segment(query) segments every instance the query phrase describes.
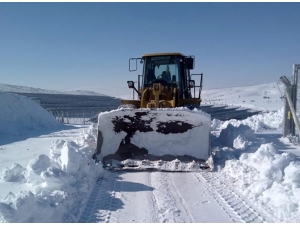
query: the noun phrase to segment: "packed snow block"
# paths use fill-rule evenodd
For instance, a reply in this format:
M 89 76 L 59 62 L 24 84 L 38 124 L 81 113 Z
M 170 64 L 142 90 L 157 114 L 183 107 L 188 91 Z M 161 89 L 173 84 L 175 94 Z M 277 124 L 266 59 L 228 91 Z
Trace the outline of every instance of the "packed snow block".
M 61 155 L 60 157 L 62 165 L 62 170 L 71 173 L 75 173 L 79 170 L 81 163 L 81 161 L 83 157 L 81 153 L 76 149 L 80 148 L 76 145 L 76 143 L 72 141 L 67 141 L 64 145 L 61 150 Z
M 104 157 L 111 154 L 115 154 L 119 147 L 121 142 L 126 136 L 130 138 L 130 143 L 140 148 L 146 149 L 149 154 L 157 156 L 170 155 L 180 156 L 187 155 L 206 160 L 209 154 L 210 143 L 209 139 L 210 135 L 211 118 L 209 114 L 196 110 L 192 111 L 184 107 L 180 107 L 171 109 L 165 108 L 152 110 L 150 109 L 119 109 L 106 112 L 100 113 L 98 117 L 98 130 L 102 133 L 103 141 L 101 149 L 100 158 Z
M 284 175 L 285 173 L 284 179 L 284 183 L 289 184 L 294 184 L 292 185 L 296 188 L 299 188 L 300 186 L 300 162 L 291 162 L 284 170 Z
M 88 129 L 83 132 L 81 138 L 77 139 L 76 143 L 80 146 L 79 152 L 80 151 L 85 157 L 86 158 L 92 158 L 96 148 L 97 144 L 97 130 L 98 132 L 97 124 L 91 124 Z
M 219 138 L 217 139 L 219 144 L 220 145 L 230 147 L 234 147 L 238 149 L 244 149 L 249 143 L 247 143 L 248 141 L 255 140 L 256 136 L 254 132 L 249 126 L 241 124 L 234 126 L 231 124 L 227 124 L 227 127 L 223 128 L 221 131 Z
M 37 185 L 43 182 L 43 180 L 40 175 L 42 171 L 46 171 L 47 169 L 47 168 L 51 166 L 51 162 L 49 157 L 43 154 L 31 160 L 27 166 L 27 169 L 25 173 L 25 176 L 27 183 L 31 183 L 32 184 Z
M 46 169 L 51 166 L 50 159 L 49 157 L 43 154 L 41 155 L 40 155 L 34 159 L 31 160 L 27 166 L 27 170 L 32 171 L 37 174 L 40 175 L 42 171 L 48 170 Z
M 220 130 L 221 127 L 224 122 L 220 120 L 214 118 L 211 122 L 211 131 L 216 131 Z
M 233 144 L 233 148 L 238 149 L 244 150 L 245 149 L 252 144 L 251 143 L 245 136 L 246 135 L 241 134 L 239 135 L 238 136 L 238 137 L 234 139 Z
M 38 104 L 27 97 L 15 94 L 3 93 L 0 92 L 0 125 L 0 134 L 3 133 L 17 134 L 28 133 L 28 131 L 33 130 L 55 129 L 64 127 L 57 121 L 56 121 L 53 115 L 52 115 Z
M 24 169 L 20 164 L 16 163 L 15 163 L 9 168 L 3 168 L 2 172 L 0 174 L 0 180 L 7 182 L 23 182 L 25 177 L 24 176 L 25 167 Z
M 58 139 L 54 141 L 54 143 L 53 141 L 51 146 L 50 149 L 50 156 L 60 156 L 61 154 L 61 150 L 63 146 L 66 141 L 61 139 Z
M 71 189 L 73 189 L 69 186 L 72 186 L 76 181 L 75 177 L 62 170 L 55 168 L 48 168 L 47 171 L 43 171 L 41 174 L 41 176 L 44 180 L 45 182 L 46 183 L 42 185 L 44 190 L 51 192 L 55 190 L 58 190 L 63 187 L 68 187 Z
M 59 168 L 61 168 L 61 163 L 62 165 L 61 158 L 61 150 L 63 147 L 66 141 L 61 139 L 57 139 L 56 141 L 52 142 L 51 147 L 50 145 L 50 150 L 49 157 L 51 161 L 51 165 L 54 167 Z
M 95 149 L 97 144 L 97 133 L 98 129 L 97 124 L 96 125 L 95 123 L 90 126 L 89 127 L 84 133 L 82 137 L 78 140 L 78 144 L 82 146 L 87 146 L 91 148 Z

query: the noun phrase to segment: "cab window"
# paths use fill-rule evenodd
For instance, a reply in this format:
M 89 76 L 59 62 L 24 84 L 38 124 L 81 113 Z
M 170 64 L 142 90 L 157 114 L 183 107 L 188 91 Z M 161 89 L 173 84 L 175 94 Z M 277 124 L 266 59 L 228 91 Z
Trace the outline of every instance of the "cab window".
M 148 86 L 152 85 L 152 81 L 158 79 L 166 80 L 169 84 L 179 85 L 179 58 L 176 56 L 157 56 L 153 57 L 147 57 L 145 60 L 145 69 L 144 86 Z

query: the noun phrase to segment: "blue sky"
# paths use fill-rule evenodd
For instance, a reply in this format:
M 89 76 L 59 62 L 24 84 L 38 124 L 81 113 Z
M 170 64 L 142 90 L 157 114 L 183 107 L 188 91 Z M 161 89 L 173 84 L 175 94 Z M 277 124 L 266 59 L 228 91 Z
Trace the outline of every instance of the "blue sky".
M 276 82 L 281 75 L 291 76 L 293 64 L 300 64 L 300 3 L 144 3 L 102 3 L 0 3 L 0 83 L 21 85 L 54 90 L 90 90 L 110 95 L 128 93 L 126 80 L 137 80 L 137 73 L 129 73 L 128 68 L 128 60 L 132 57 L 138 57 L 146 53 L 171 51 L 178 52 L 188 55 L 195 55 L 196 61 L 194 73 L 204 73 L 204 89 L 238 86 Z

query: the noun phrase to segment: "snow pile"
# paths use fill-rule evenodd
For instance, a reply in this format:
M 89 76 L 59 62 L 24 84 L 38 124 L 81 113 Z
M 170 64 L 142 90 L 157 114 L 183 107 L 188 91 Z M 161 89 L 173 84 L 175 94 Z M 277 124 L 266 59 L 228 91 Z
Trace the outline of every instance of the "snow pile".
M 238 120 L 234 119 L 223 122 L 219 120 L 215 119 L 213 121 L 211 126 L 212 130 L 216 131 L 221 129 L 227 127 L 227 124 L 231 124 L 235 126 L 239 126 L 237 125 L 242 124 L 249 126 L 253 131 L 258 132 L 269 130 L 277 130 L 282 129 L 283 125 L 283 120 L 284 108 L 283 108 L 279 110 L 274 112 L 271 112 L 255 115 L 243 120 Z
M 257 151 L 253 153 L 246 153 L 242 154 L 239 160 L 233 160 L 227 161 L 223 173 L 229 176 L 236 188 L 253 201 L 260 205 L 262 209 L 263 209 L 276 218 L 275 222 L 299 222 L 300 214 L 300 162 L 294 160 L 294 156 L 288 153 L 279 154 L 277 148 L 271 143 L 261 145 Z
M 198 149 L 209 150 L 209 141 L 211 118 L 207 113 L 196 110 L 192 111 L 183 107 L 182 108 L 168 109 L 159 109 L 155 110 L 145 109 L 139 109 L 135 110 L 129 109 L 119 109 L 108 112 L 100 113 L 98 117 L 99 131 L 101 131 L 103 136 L 103 143 L 100 158 L 116 152 L 121 142 L 126 136 L 131 138 L 131 143 L 138 147 L 147 149 L 149 154 L 160 156 L 169 154 L 174 155 L 183 155 L 183 154 L 207 160 L 208 156 L 208 151 L 199 151 Z M 123 130 L 134 131 L 129 135 Z M 164 131 L 169 129 L 169 131 L 164 132 Z
M 92 188 L 103 170 L 101 162 L 96 164 L 92 157 L 94 149 L 96 132 L 96 127 L 92 125 L 83 136 L 76 141 L 58 140 L 53 142 L 49 156 L 41 155 L 30 161 L 25 169 L 20 164 L 15 164 L 10 168 L 5 168 L 0 174 L 0 180 L 7 182 L 13 182 L 26 183 L 32 186 L 34 191 L 30 192 L 20 192 L 16 194 L 10 193 L 0 202 L 0 222 L 76 222 L 82 213 L 82 205 L 86 202 Z
M 231 124 L 227 124 L 227 127 L 222 129 L 219 137 L 215 139 L 220 146 L 214 157 L 219 166 L 219 169 L 223 176 L 244 195 L 253 202 L 261 207 L 267 214 L 272 215 L 276 222 L 299 222 L 300 214 L 300 162 L 296 160 L 295 156 L 289 153 L 280 153 L 273 143 L 260 144 L 260 140 L 256 138 L 249 126 L 241 124 L 234 126 Z M 222 169 L 223 164 L 224 168 Z
M 27 131 L 46 129 L 52 129 L 61 128 L 64 126 L 57 121 L 56 121 L 54 117 L 48 112 L 43 108 L 35 102 L 24 96 L 18 95 L 16 94 L 0 93 L 0 133 L 21 134 L 29 132 Z
M 253 131 L 249 126 L 241 124 L 234 126 L 231 124 L 227 124 L 227 127 L 224 129 L 222 129 L 219 137 L 219 142 L 222 143 L 222 146 L 232 147 L 236 149 L 244 149 L 252 144 L 249 140 L 253 140 L 257 137 L 256 136 Z
M 221 125 L 222 128 L 216 133 L 212 133 L 211 137 L 214 156 L 214 163 L 218 166 L 223 166 L 227 160 L 236 159 L 242 154 L 246 152 L 252 152 L 256 151 L 258 147 L 264 140 L 257 138 L 253 130 L 249 126 L 242 124 L 235 124 L 225 123 Z

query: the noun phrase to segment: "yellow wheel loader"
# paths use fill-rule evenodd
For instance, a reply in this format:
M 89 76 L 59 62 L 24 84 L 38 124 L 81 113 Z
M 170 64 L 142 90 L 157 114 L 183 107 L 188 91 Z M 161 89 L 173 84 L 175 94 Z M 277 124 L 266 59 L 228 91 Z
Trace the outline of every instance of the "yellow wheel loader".
M 134 81 L 127 81 L 128 87 L 134 90 L 138 98 L 130 100 L 124 99 L 121 100 L 121 106 L 116 110 L 100 113 L 98 116 L 98 131 L 97 146 L 94 158 L 103 162 L 106 167 L 117 169 L 152 169 L 178 171 L 189 171 L 212 167 L 212 161 L 210 155 L 210 131 L 211 117 L 200 109 L 203 74 L 190 74 L 190 70 L 194 69 L 194 56 L 186 56 L 180 53 L 164 53 L 146 54 L 139 58 L 133 58 L 129 59 L 129 72 L 137 71 L 139 61 L 143 66 L 143 70 L 142 75 L 138 75 L 138 86 L 136 89 Z M 198 76 L 199 85 L 195 85 L 194 77 Z

